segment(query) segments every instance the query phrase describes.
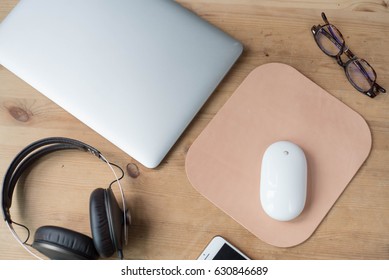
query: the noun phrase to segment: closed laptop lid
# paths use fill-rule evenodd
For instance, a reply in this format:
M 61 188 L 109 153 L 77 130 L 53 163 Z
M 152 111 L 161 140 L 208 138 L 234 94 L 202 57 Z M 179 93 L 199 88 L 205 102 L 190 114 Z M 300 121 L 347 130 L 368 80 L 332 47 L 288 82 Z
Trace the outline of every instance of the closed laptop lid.
M 131 0 L 82 0 L 22 0 L 0 25 L 0 63 L 35 88 L 131 156 L 147 167 L 152 168 L 158 165 L 242 52 L 242 44 L 188 10 L 172 1 Z

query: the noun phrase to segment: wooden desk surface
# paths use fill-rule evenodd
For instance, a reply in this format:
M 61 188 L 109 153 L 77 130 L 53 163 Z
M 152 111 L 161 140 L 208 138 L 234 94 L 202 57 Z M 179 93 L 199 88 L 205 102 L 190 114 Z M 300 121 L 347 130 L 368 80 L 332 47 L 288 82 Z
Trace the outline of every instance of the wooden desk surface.
M 195 259 L 213 236 L 222 235 L 254 259 L 389 259 L 389 95 L 382 95 L 373 100 L 359 93 L 349 84 L 342 70 L 335 61 L 322 53 L 315 44 L 310 31 L 311 26 L 322 22 L 320 14 L 324 10 L 331 22 L 340 29 L 353 52 L 371 63 L 378 74 L 378 82 L 389 91 L 389 1 L 304 1 L 204 0 L 200 1 L 180 0 L 179 2 L 241 41 L 245 48 L 244 54 L 223 81 L 159 167 L 153 170 L 145 168 L 0 65 L 0 173 L 2 177 L 15 154 L 32 141 L 48 136 L 65 136 L 82 140 L 98 148 L 112 161 L 127 169 L 123 183 L 133 216 L 133 224 L 130 231 L 130 241 L 124 252 L 126 259 Z M 199 194 L 190 184 L 185 173 L 185 156 L 188 148 L 252 69 L 267 62 L 288 63 L 366 118 L 372 132 L 373 144 L 370 156 L 310 239 L 296 247 L 284 249 L 276 248 L 261 241 Z M 23 178 L 22 186 L 15 191 L 14 205 L 11 209 L 13 218 L 17 221 L 25 224 L 34 232 L 39 226 L 53 224 L 90 234 L 88 213 L 89 195 L 94 188 L 107 186 L 112 177 L 107 167 L 89 155 L 76 152 L 63 152 L 50 155 Z M 5 223 L 0 223 L 0 259 L 31 259 L 30 255 L 19 246 L 7 229 Z M 0 21 L 4 18 L 18 1 L 4 0 L 0 2 Z M 24 230 L 19 230 L 21 236 L 25 236 Z

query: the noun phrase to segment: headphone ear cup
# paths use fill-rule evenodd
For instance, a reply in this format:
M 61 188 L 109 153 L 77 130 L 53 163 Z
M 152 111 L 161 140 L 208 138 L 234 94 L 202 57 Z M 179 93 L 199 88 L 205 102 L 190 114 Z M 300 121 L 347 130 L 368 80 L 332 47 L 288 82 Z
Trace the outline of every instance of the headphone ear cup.
M 34 248 L 51 259 L 58 260 L 90 260 L 97 259 L 99 256 L 94 246 L 93 240 L 89 237 L 83 234 L 64 228 L 53 226 L 44 226 L 37 229 L 32 246 Z
M 117 251 L 122 249 L 123 217 L 122 219 L 123 214 L 115 198 L 111 189 L 106 189 L 98 188 L 92 192 L 90 199 L 90 216 L 91 230 L 95 247 L 100 256 L 106 258 L 110 257 Z

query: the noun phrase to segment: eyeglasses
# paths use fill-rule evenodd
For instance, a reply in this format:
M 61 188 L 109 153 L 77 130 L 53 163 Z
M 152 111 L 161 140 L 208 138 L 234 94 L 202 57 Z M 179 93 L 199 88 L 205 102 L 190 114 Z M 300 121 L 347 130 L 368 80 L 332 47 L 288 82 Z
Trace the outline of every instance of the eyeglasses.
M 343 67 L 346 75 L 350 83 L 359 91 L 372 98 L 376 96 L 380 93 L 386 93 L 385 89 L 376 83 L 377 76 L 375 71 L 368 62 L 355 56 L 350 50 L 346 44 L 341 32 L 333 25 L 331 25 L 323 12 L 321 15 L 325 23 L 322 27 L 321 25 L 313 26 L 311 29 L 315 40 L 320 49 L 327 55 L 336 59 L 338 64 Z M 341 54 L 345 54 L 349 60 L 345 62 L 342 61 Z

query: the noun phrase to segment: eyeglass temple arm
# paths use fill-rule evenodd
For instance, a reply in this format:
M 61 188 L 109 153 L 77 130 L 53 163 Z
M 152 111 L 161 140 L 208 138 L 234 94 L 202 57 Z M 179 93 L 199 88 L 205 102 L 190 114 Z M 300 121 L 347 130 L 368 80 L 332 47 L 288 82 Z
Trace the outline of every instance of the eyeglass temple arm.
M 327 24 L 329 24 L 329 22 L 324 12 L 321 13 L 321 14 L 323 21 Z
M 317 32 L 321 27 L 319 24 L 318 26 L 314 26 L 311 28 L 311 32 L 315 35 Z M 329 24 L 329 22 L 324 12 L 322 12 L 321 15 L 323 19 L 326 24 Z
M 314 36 L 317 32 L 318 28 L 320 28 L 320 24 L 319 26 L 314 26 L 316 25 L 312 26 L 311 31 Z
M 382 93 L 386 93 L 386 89 L 385 89 L 378 84 L 376 82 L 375 85 L 376 89 Z

